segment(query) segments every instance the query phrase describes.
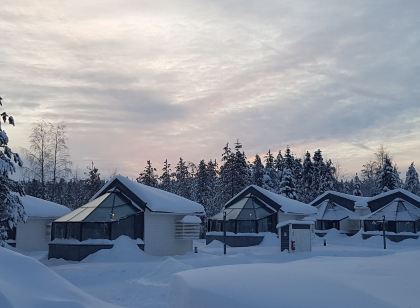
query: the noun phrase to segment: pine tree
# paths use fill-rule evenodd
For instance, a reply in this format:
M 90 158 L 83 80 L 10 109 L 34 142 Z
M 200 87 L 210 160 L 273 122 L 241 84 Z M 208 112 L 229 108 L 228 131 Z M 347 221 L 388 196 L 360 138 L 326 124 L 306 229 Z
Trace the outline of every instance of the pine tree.
M 172 192 L 173 190 L 172 172 L 170 167 L 171 165 L 169 164 L 167 159 L 166 159 L 163 166 L 162 170 L 162 174 L 160 177 L 160 188 L 165 191 Z
M 234 164 L 234 157 L 228 142 L 223 149 L 222 159 L 222 164 L 220 170 L 220 196 L 221 202 L 225 202 L 234 196 L 234 167 L 233 162 Z
M 321 150 L 318 149 L 314 154 L 312 159 L 313 163 L 312 165 L 313 167 L 312 177 L 311 184 L 310 192 L 311 194 L 311 200 L 315 199 L 315 198 L 321 194 L 321 190 L 323 178 L 323 175 L 324 163 Z
M 158 178 L 156 174 L 155 173 L 156 169 L 152 167 L 151 161 L 149 159 L 143 172 L 140 173 L 138 178 L 136 179 L 138 183 L 143 183 L 141 184 L 147 185 L 153 187 L 157 187 L 158 183 L 157 178 Z
M 382 169 L 379 175 L 377 183 L 378 189 L 380 191 L 384 192 L 395 189 L 399 187 L 400 181 L 399 175 L 397 169 L 392 164 L 391 158 L 387 155 L 385 155 L 382 167 Z
M 3 246 L 8 237 L 8 233 L 7 231 L 16 227 L 18 223 L 26 220 L 26 215 L 22 204 L 19 197 L 25 194 L 24 193 L 22 186 L 16 181 L 8 177 L 16 172 L 15 165 L 16 164 L 21 167 L 22 163 L 19 154 L 13 152 L 8 145 L 9 141 L 6 131 L 3 130 L 0 122 L 0 245 Z M 14 126 L 15 125 L 14 118 L 3 111 L 1 115 L 4 123 L 8 122 L 10 124 Z
M 406 173 L 406 177 L 404 185 L 404 189 L 405 189 L 415 194 L 419 195 L 420 193 L 420 186 L 419 177 L 415 167 L 414 162 L 412 162 L 408 169 Z
M 235 175 L 234 184 L 234 195 L 235 195 L 245 188 L 250 182 L 250 168 L 247 162 L 246 154 L 242 150 L 242 145 L 239 140 L 235 143 L 234 164 L 234 177 Z
M 255 157 L 254 162 L 252 166 L 252 184 L 262 187 L 263 187 L 264 177 L 264 166 L 262 163 L 260 156 L 257 154 Z
M 176 194 L 186 198 L 189 199 L 191 198 L 191 190 L 190 173 L 187 164 L 181 157 L 176 167 L 175 174 L 176 181 L 175 186 L 175 191 L 174 191 Z
M 354 190 L 353 191 L 353 195 L 357 196 L 361 196 L 363 195 L 361 189 L 361 182 L 357 174 L 356 175 L 353 181 Z
M 283 170 L 282 182 L 280 184 L 280 194 L 285 196 L 291 199 L 296 199 L 297 195 L 293 179 L 292 171 L 287 167 Z
M 224 203 L 221 197 L 221 183 L 220 179 L 218 175 L 218 166 L 216 160 L 214 161 L 210 160 L 207 164 L 207 169 L 206 167 L 207 174 L 208 192 L 208 196 L 206 214 L 208 218 L 220 212 L 224 204 Z
M 277 173 L 275 167 L 274 161 L 274 157 L 271 152 L 270 150 L 269 150 L 265 157 L 264 179 L 263 184 L 263 188 L 273 192 L 277 192 L 279 189 L 279 185 Z
M 220 172 L 221 182 L 221 199 L 224 203 L 227 201 L 243 189 L 250 183 L 250 169 L 246 160 L 245 154 L 242 150 L 242 145 L 238 140 L 235 144 L 235 152 L 232 152 L 228 144 L 224 147 L 224 151 L 222 157 L 222 164 Z
M 302 190 L 302 194 L 301 201 L 308 203 L 312 201 L 313 199 L 313 195 L 311 189 L 312 189 L 313 173 L 313 166 L 311 158 L 311 154 L 307 151 L 303 162 L 302 175 L 302 185 L 301 183 Z
M 98 192 L 103 185 L 104 183 L 100 178 L 100 174 L 98 168 L 94 166 L 96 165 L 92 162 L 90 167 L 87 167 L 88 172 L 87 173 L 87 177 L 84 181 L 84 189 L 85 193 L 84 195 L 85 199 L 85 203 L 86 203 L 94 196 L 96 192 Z

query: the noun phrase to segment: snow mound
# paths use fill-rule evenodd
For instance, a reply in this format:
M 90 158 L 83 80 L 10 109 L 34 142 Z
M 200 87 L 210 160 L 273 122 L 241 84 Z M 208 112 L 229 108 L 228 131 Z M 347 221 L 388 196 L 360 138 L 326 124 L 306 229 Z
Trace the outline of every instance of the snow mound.
M 119 236 L 113 243 L 113 247 L 110 249 L 103 249 L 97 252 L 86 257 L 82 262 L 137 262 L 151 258 L 147 255 L 138 247 L 137 241 L 132 239 L 127 236 Z
M 270 232 L 266 232 L 265 234 L 264 232 L 264 238 L 260 245 L 258 246 L 267 247 L 280 246 L 280 241 L 276 234 Z
M 186 271 L 175 274 L 170 287 L 170 299 L 171 307 L 194 308 L 198 305 L 202 308 L 216 307 L 221 308 L 239 307 L 243 308 L 264 307 L 268 308 L 287 307 L 291 308 L 298 307 L 393 307 L 374 295 L 346 284 L 345 282 L 301 269 L 298 262 L 285 264 L 253 264 L 210 267 Z
M 185 264 L 179 261 L 172 257 L 167 257 L 164 261 L 157 266 L 156 269 L 144 276 L 141 280 L 143 281 L 156 282 L 165 283 L 169 284 L 168 277 L 176 273 L 183 271 L 189 270 L 193 268 L 192 266 Z
M 0 307 L 5 308 L 19 307 L 32 308 L 44 307 L 47 308 L 62 307 L 66 308 L 111 307 L 117 307 L 99 300 L 85 293 L 57 274 L 49 269 L 45 266 L 34 259 L 4 248 L 0 248 Z

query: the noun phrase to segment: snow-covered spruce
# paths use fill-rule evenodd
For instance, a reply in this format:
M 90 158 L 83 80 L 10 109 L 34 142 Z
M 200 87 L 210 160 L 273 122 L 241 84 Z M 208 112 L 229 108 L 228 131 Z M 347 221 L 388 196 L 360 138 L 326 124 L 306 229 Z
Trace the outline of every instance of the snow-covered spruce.
M 22 186 L 16 181 L 12 180 L 9 176 L 15 172 L 15 164 L 22 167 L 22 162 L 19 155 L 11 150 L 8 145 L 9 141 L 6 131 L 4 131 L 0 122 L 0 245 L 3 246 L 8 237 L 8 231 L 16 227 L 19 222 L 26 220 L 26 215 L 22 204 L 19 198 L 19 195 L 25 195 Z M 14 118 L 4 111 L 1 115 L 4 125 L 7 121 L 11 125 L 15 126 Z

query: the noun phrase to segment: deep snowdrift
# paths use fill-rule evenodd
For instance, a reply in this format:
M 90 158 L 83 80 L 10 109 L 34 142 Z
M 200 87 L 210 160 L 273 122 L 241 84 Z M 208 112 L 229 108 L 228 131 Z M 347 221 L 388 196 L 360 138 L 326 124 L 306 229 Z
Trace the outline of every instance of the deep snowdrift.
M 116 307 L 112 305 L 99 300 L 85 293 L 51 270 L 31 257 L 24 256 L 18 253 L 5 248 L 0 248 L 0 308 L 14 308 L 19 307 L 32 308 L 49 308 L 62 307 L 66 308 L 99 307 Z
M 264 307 L 268 308 L 287 307 L 309 307 L 313 306 L 320 307 L 393 307 L 393 306 L 374 296 L 345 283 L 343 277 L 338 280 L 323 276 L 300 268 L 299 262 L 284 264 L 259 264 L 233 265 L 199 269 L 182 272 L 175 275 L 171 285 L 171 307 L 193 308 L 197 307 L 197 302 L 201 308 L 210 308 L 214 307 L 223 308 L 238 307 L 245 308 Z
M 82 262 L 138 262 L 144 260 L 151 259 L 151 257 L 143 252 L 137 245 L 143 243 L 142 241 L 137 241 L 132 239 L 127 236 L 119 236 L 116 240 L 112 242 L 114 246 L 110 249 L 103 249 L 97 252 L 86 257 Z

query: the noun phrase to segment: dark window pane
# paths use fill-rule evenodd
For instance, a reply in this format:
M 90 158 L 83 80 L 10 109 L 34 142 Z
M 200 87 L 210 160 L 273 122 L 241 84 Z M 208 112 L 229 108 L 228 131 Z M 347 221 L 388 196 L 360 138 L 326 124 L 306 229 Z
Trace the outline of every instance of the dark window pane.
M 82 231 L 83 236 L 83 240 L 92 239 L 109 239 L 109 230 L 108 223 L 83 223 L 82 225 L 83 233 Z

